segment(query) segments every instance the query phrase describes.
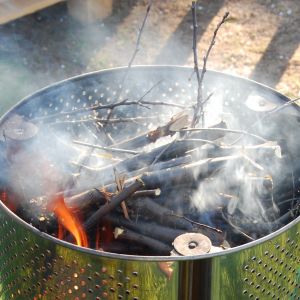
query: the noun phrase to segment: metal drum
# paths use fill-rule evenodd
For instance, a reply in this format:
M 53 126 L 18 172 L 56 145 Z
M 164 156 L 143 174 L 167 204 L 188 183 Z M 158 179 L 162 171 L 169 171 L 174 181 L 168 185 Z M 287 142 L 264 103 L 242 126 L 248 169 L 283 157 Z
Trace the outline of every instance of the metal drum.
M 4 204 L 0 203 L 0 300 L 13 299 L 66 299 L 79 300 L 83 299 L 138 300 L 239 299 L 300 299 L 300 217 L 273 233 L 250 243 L 221 252 L 189 257 L 133 256 L 101 252 L 76 246 L 60 240 L 41 232 L 22 220 L 8 209 Z M 0 126 L 13 114 L 36 119 L 53 114 L 57 115 L 81 108 L 84 110 L 93 105 L 112 103 L 116 98 L 127 68 L 119 68 L 82 75 L 45 88 L 23 100 L 2 118 Z M 189 68 L 162 66 L 151 66 L 147 67 L 135 67 L 130 71 L 122 92 L 125 98 L 138 100 L 152 87 L 160 82 L 145 98 L 163 102 L 171 101 L 187 107 L 196 99 L 196 82 L 191 76 L 193 70 Z M 225 105 L 234 105 L 238 118 L 243 119 L 247 113 L 254 118 L 258 114 L 264 113 L 265 106 L 278 107 L 289 99 L 269 88 L 252 81 L 217 72 L 208 71 L 204 81 L 204 95 L 213 91 L 220 94 Z M 119 116 L 148 115 L 145 107 L 135 106 L 118 109 Z M 258 110 L 247 103 L 251 94 L 266 99 L 271 103 L 259 103 Z M 297 107 L 292 105 L 286 109 L 286 113 L 300 116 Z M 136 126 L 124 128 L 127 133 L 140 131 Z M 116 125 L 109 129 L 117 135 L 121 128 Z M 155 105 L 154 109 L 160 112 L 161 107 Z M 176 107 L 168 107 L 176 112 Z M 70 130 L 66 124 L 65 131 Z M 249 125 L 245 122 L 245 129 Z M 73 114 L 68 119 L 72 120 Z

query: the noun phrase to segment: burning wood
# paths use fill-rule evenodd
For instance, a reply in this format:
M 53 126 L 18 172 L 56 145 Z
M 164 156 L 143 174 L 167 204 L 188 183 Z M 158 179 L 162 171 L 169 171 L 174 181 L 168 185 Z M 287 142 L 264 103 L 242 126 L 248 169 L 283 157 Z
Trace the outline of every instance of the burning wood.
M 206 104 L 213 99 L 213 92 L 207 93 L 206 99 L 202 90 L 207 61 L 218 31 L 227 18 L 227 13 L 218 25 L 204 59 L 203 70 L 199 72 L 196 43 L 197 27 L 195 2 L 193 2 L 194 52 L 194 67 L 197 78 L 197 102 L 184 105 L 172 101 L 146 100 L 153 90 L 161 88 L 162 80 L 155 84 L 137 100 L 122 97 L 134 58 L 138 50 L 142 32 L 152 5 L 150 0 L 137 42 L 136 49 L 118 88 L 115 101 L 75 107 L 70 111 L 63 111 L 30 120 L 14 114 L 3 124 L 0 159 L 6 161 L 5 172 L 14 184 L 0 184 L 2 201 L 25 220 L 47 233 L 80 246 L 93 248 L 99 251 L 146 255 L 199 255 L 216 252 L 250 242 L 271 232 L 292 220 L 295 214 L 299 214 L 299 187 L 296 178 L 300 177 L 300 170 L 291 164 L 286 168 L 287 161 L 293 161 L 288 147 L 281 152 L 281 138 L 277 142 L 261 129 L 254 130 L 255 125 L 249 127 L 251 131 L 246 131 L 247 123 L 239 128 L 231 120 L 236 118 L 234 109 L 226 111 L 228 118 L 208 128 L 204 126 Z M 48 158 L 43 142 L 51 135 L 47 130 L 71 125 L 71 130 L 53 139 L 63 150 L 56 154 L 56 147 Z M 166 108 L 164 121 L 150 109 L 157 106 Z M 25 159 L 33 156 L 27 152 L 31 145 L 35 149 L 32 162 L 25 165 Z M 276 168 L 282 168 L 285 179 L 279 178 Z M 127 114 L 126 108 L 135 107 L 134 114 Z M 163 272 L 171 274 L 168 266 L 162 266 Z M 144 122 L 143 127 L 135 128 L 137 122 Z M 31 191 L 44 191 L 37 195 Z M 23 148 L 24 155 L 18 151 Z
M 61 196 L 54 199 L 53 199 L 51 203 L 49 203 L 48 209 L 54 212 L 57 216 L 61 225 L 65 227 L 74 237 L 78 246 L 87 247 L 88 247 L 88 240 L 86 234 L 77 218 L 71 212 L 67 207 L 62 196 Z
M 131 242 L 135 242 L 143 245 L 150 248 L 153 252 L 154 253 L 156 253 L 160 255 L 169 255 L 172 249 L 170 246 L 152 238 L 139 234 L 127 229 L 122 229 L 117 227 L 114 232 L 114 236 L 116 240 L 117 239 L 123 240 L 129 243 Z

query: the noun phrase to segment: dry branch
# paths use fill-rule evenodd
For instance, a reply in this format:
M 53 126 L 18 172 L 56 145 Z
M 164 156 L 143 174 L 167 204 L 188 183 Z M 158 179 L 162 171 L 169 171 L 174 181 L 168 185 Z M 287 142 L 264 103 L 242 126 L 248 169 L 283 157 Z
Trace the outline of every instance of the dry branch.
M 129 62 L 120 86 L 120 89 L 116 98 L 119 99 L 122 93 L 125 83 L 128 78 L 132 65 L 140 49 L 140 44 L 142 36 L 147 20 L 149 16 L 153 0 L 149 0 L 146 11 L 141 27 L 140 27 L 136 43 L 134 51 L 132 56 Z M 115 108 L 112 108 L 109 113 L 107 117 L 107 119 L 108 121 L 111 117 L 113 113 L 113 109 Z
M 197 77 L 198 88 L 197 95 L 197 102 L 194 111 L 193 119 L 190 127 L 195 127 L 201 118 L 202 120 L 202 127 L 204 127 L 204 113 L 203 108 L 204 102 L 207 102 L 207 99 L 203 99 L 202 88 L 205 72 L 206 74 L 206 67 L 209 56 L 212 49 L 215 44 L 217 34 L 220 28 L 225 22 L 230 13 L 226 12 L 221 21 L 217 26 L 214 32 L 213 36 L 206 54 L 203 58 L 203 64 L 201 74 L 200 76 L 199 71 L 198 61 L 197 48 L 197 29 L 198 27 L 196 15 L 196 6 L 197 6 L 195 1 L 192 2 L 193 26 L 193 42 L 194 64 L 194 69 L 196 73 Z
M 204 234 L 208 236 L 212 240 L 215 245 L 220 245 L 224 240 L 224 236 L 221 230 L 208 226 L 199 223 L 180 215 L 176 214 L 171 210 L 167 208 L 156 203 L 150 199 L 140 199 L 142 200 L 133 203 L 133 207 L 137 210 L 142 212 L 142 216 L 145 216 L 153 221 L 162 225 L 165 227 L 170 227 L 177 230 L 182 230 L 186 232 L 196 232 Z
M 73 143 L 78 145 L 85 146 L 91 148 L 103 150 L 109 152 L 113 152 L 126 154 L 130 154 L 135 155 L 139 154 L 139 152 L 131 150 L 123 149 L 112 147 L 108 147 L 97 145 L 92 144 L 80 141 L 73 140 Z
M 108 222 L 114 226 L 125 228 L 135 231 L 141 234 L 158 240 L 167 244 L 171 244 L 176 237 L 186 232 L 187 231 L 175 229 L 159 225 L 155 222 L 147 222 L 142 220 L 138 220 L 138 222 L 134 222 L 126 220 L 116 215 L 108 215 L 103 218 L 103 224 Z
M 122 229 L 117 227 L 114 232 L 115 239 L 118 240 L 124 240 L 128 243 L 135 243 L 142 244 L 146 246 L 152 250 L 152 252 L 161 255 L 170 255 L 170 253 L 172 249 L 173 248 L 159 241 L 141 234 L 135 232 L 128 229 Z
M 109 202 L 99 208 L 84 224 L 84 229 L 88 230 L 94 226 L 98 223 L 99 223 L 102 217 L 111 211 L 116 207 L 121 204 L 121 202 L 125 200 L 130 197 L 133 193 L 140 189 L 144 187 L 144 184 L 142 180 L 138 179 L 123 189 L 120 193 L 113 197 L 112 198 Z
M 181 113 L 172 117 L 170 121 L 166 124 L 162 126 L 160 126 L 153 130 L 147 133 L 131 139 L 117 143 L 117 144 L 112 145 L 112 147 L 116 147 L 124 149 L 128 149 L 139 148 L 152 143 L 156 142 L 159 138 L 168 136 L 172 136 L 177 132 L 175 131 L 183 128 L 186 127 L 187 123 L 188 116 L 187 115 L 183 113 L 184 114 Z

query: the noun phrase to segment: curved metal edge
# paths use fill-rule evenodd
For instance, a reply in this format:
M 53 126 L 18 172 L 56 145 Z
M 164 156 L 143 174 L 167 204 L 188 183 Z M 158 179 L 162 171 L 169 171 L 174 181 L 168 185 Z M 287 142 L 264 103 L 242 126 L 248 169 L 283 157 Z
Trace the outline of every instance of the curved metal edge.
M 49 89 L 57 88 L 63 85 L 68 82 L 75 82 L 82 79 L 97 75 L 108 73 L 112 73 L 116 71 L 124 71 L 129 67 L 125 66 L 120 67 L 111 68 L 94 71 L 74 76 L 60 81 L 46 86 L 30 94 L 23 98 L 17 103 L 11 107 L 8 111 L 1 116 L 0 121 L 1 123 L 12 110 L 16 109 L 26 101 L 27 101 L 34 96 L 37 96 L 45 91 Z M 236 79 L 251 83 L 266 89 L 278 95 L 282 100 L 287 101 L 292 100 L 286 96 L 272 88 L 248 78 L 228 73 L 210 69 L 205 72 L 222 76 L 230 77 L 232 79 Z M 164 70 L 169 69 L 182 70 L 189 71 L 193 71 L 193 67 L 175 65 L 169 66 L 171 65 L 136 65 L 131 67 L 132 70 L 136 70 L 149 69 L 147 70 L 156 69 L 160 69 Z
M 300 217 L 299 217 L 276 231 L 266 236 L 249 243 L 221 252 L 194 256 L 173 257 L 169 256 L 145 256 L 127 255 L 104 252 L 100 252 L 96 250 L 88 248 L 84 248 L 58 239 L 38 230 L 38 229 L 27 223 L 9 209 L 0 200 L 0 207 L 7 215 L 33 233 L 39 236 L 66 248 L 84 253 L 107 258 L 127 260 L 138 261 L 165 261 L 187 261 L 207 259 L 233 254 L 240 251 L 249 249 L 261 244 L 269 241 L 290 229 L 300 222 Z M 14 106 L 0 118 L 0 123 L 8 116 L 11 111 L 17 108 L 32 97 L 38 95 L 51 88 L 56 88 L 68 82 L 73 82 L 97 74 L 103 74 L 126 70 L 127 67 L 117 67 L 119 68 L 106 69 L 92 72 L 72 77 L 45 87 L 25 97 Z M 209 73 L 216 74 L 220 76 L 227 76 L 252 83 L 273 92 L 282 98 L 284 100 L 288 102 L 289 98 L 269 87 L 252 80 L 218 71 L 208 70 Z M 161 65 L 157 66 L 152 65 L 148 66 L 134 66 L 133 69 L 154 69 L 161 68 L 165 71 L 167 69 L 171 69 L 194 70 L 190 67 L 176 66 L 165 66 Z

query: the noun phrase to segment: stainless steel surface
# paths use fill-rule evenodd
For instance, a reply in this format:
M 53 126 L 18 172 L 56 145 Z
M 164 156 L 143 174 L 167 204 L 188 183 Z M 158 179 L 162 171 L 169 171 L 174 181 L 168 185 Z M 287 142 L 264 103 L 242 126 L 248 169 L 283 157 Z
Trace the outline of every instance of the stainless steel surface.
M 0 299 L 77 299 L 124 299 L 141 300 L 176 299 L 180 300 L 203 299 L 300 299 L 300 218 L 299 218 L 272 234 L 243 246 L 222 252 L 192 257 L 141 257 L 102 253 L 95 250 L 81 248 L 58 240 L 38 231 L 21 220 L 0 202 Z M 13 112 L 31 118 L 36 118 L 100 103 L 108 103 L 113 100 L 125 69 L 116 69 L 80 76 L 46 88 L 25 99 L 4 117 L 3 123 Z M 125 93 L 130 97 L 137 99 L 159 80 L 163 80 L 162 85 L 150 95 L 154 100 L 161 101 L 171 100 L 186 105 L 194 98 L 195 92 L 194 83 L 188 80 L 192 70 L 188 68 L 170 67 L 139 67 L 132 70 Z M 224 101 L 234 105 L 249 114 L 258 113 L 245 110 L 245 103 L 249 95 L 257 94 L 271 101 L 273 106 L 278 106 L 288 99 L 272 90 L 257 83 L 236 77 L 215 72 L 208 72 L 205 82 L 205 92 L 209 92 L 213 89 L 224 94 Z M 132 110 L 119 109 L 122 116 L 132 115 Z M 298 109 L 291 107 L 286 112 L 298 115 Z M 133 113 L 146 115 L 144 108 L 139 108 Z M 74 117 L 70 113 L 69 120 Z M 240 119 L 246 116 L 238 115 Z

